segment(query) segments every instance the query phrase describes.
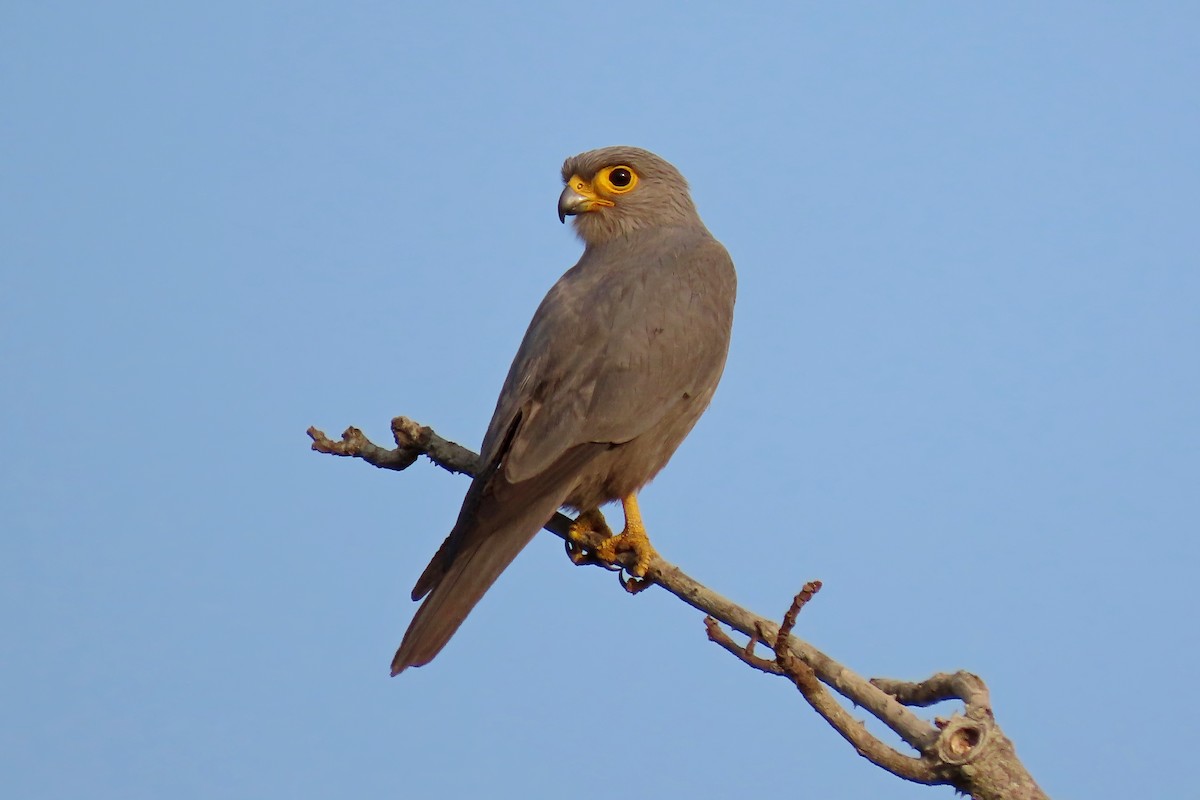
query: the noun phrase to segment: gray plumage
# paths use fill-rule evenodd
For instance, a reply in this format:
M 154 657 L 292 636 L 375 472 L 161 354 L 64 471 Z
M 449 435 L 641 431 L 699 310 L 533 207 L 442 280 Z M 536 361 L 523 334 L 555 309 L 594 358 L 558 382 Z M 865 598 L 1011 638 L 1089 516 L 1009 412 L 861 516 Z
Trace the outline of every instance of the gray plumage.
M 662 469 L 709 404 L 724 367 L 732 322 L 737 277 L 728 254 L 706 229 L 695 210 L 684 178 L 672 165 L 646 150 L 613 146 L 569 158 L 563 166 L 564 198 L 570 197 L 574 226 L 586 246 L 580 261 L 554 284 L 535 314 L 506 379 L 481 449 L 483 467 L 470 486 L 455 526 L 417 582 L 412 599 L 424 598 L 392 663 L 392 674 L 427 663 L 438 653 L 496 578 L 560 506 L 586 511 L 637 492 Z M 637 177 L 633 187 L 622 192 L 613 183 L 624 178 L 610 169 L 624 166 Z M 571 190 L 573 177 L 586 182 L 587 201 Z

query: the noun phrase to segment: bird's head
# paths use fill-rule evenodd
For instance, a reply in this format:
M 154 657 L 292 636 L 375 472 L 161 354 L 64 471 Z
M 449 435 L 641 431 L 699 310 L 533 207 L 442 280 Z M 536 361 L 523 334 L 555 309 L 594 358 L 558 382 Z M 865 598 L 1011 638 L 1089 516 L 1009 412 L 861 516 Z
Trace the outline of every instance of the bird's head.
M 689 193 L 687 182 L 674 166 L 651 152 L 634 147 L 616 146 L 589 151 L 567 159 L 561 169 L 565 187 L 557 203 L 560 221 L 573 216 L 576 233 L 589 245 L 599 244 L 635 231 L 648 228 L 700 223 Z

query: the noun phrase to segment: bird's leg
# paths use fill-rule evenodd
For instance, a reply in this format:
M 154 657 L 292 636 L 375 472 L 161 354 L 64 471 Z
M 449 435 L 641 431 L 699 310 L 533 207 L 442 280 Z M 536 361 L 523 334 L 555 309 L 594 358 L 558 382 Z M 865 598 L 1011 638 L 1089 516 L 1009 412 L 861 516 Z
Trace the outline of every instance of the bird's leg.
M 597 507 L 580 513 L 570 527 L 565 542 L 567 555 L 575 565 L 600 563 L 595 559 L 595 554 L 585 548 L 588 533 L 596 533 L 608 538 L 612 537 L 612 533 L 603 515 Z
M 652 560 L 657 557 L 657 553 L 650 542 L 642 520 L 635 492 L 622 499 L 626 524 L 622 534 L 604 540 L 596 550 L 595 556 L 603 560 L 615 564 L 619 553 L 630 552 L 634 554 L 635 564 L 628 570 L 635 580 L 644 578 Z M 646 581 L 631 580 L 623 584 L 632 594 L 647 587 Z

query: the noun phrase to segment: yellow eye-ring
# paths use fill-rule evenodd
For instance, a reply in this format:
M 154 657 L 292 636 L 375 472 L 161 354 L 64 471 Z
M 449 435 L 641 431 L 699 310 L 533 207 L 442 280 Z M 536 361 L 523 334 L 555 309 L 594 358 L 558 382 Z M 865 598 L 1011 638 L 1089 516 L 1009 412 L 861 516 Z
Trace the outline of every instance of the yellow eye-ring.
M 611 194 L 623 194 L 633 190 L 638 182 L 638 176 L 632 168 L 623 165 L 604 168 L 597 175 L 594 183 L 606 193 Z

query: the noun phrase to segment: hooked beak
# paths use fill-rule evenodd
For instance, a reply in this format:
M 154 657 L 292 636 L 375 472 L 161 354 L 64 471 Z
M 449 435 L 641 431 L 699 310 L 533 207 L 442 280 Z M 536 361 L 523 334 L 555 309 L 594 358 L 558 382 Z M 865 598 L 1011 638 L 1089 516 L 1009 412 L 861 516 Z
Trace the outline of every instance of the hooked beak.
M 563 191 L 560 195 L 558 203 L 558 215 L 561 222 L 565 222 L 566 216 L 572 216 L 606 207 L 612 207 L 614 203 L 597 195 L 591 184 L 577 175 L 572 175 Z
M 565 223 L 566 216 L 573 216 L 588 210 L 591 199 L 584 195 L 576 192 L 569 183 L 560 194 L 557 208 L 560 222 Z

